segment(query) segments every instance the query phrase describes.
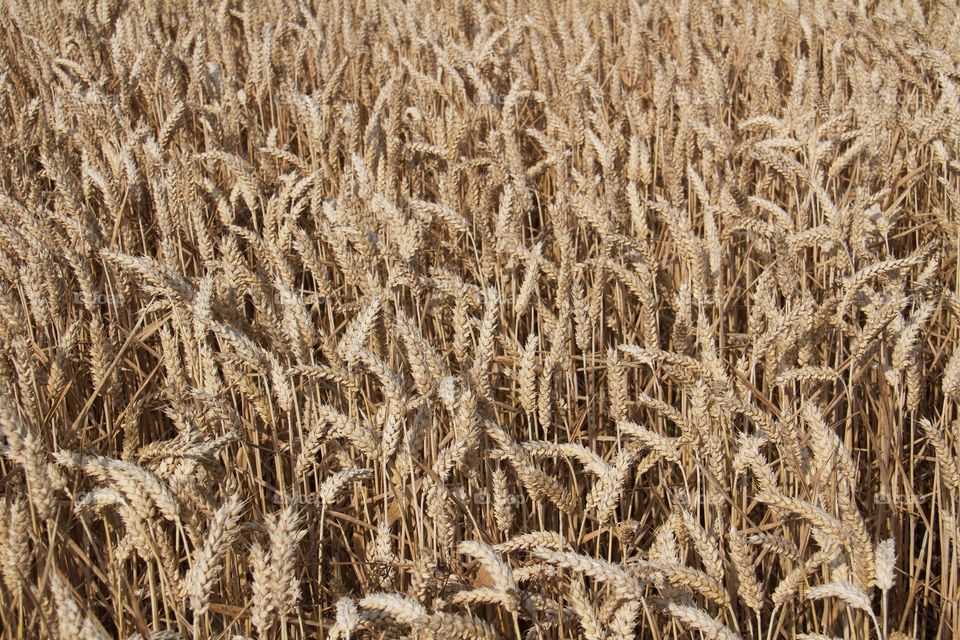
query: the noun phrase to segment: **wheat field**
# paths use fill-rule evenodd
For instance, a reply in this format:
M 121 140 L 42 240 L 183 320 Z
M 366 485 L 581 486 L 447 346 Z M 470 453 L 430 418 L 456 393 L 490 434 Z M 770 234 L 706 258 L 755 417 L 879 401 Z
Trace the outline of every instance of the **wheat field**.
M 1 0 L 0 31 L 0 629 L 4 638 L 100 639 L 703 639 L 956 638 L 960 632 L 959 504 L 960 468 L 960 12 L 954 3 L 923 0 L 667 0 L 446 0 L 223 0 L 215 2 Z

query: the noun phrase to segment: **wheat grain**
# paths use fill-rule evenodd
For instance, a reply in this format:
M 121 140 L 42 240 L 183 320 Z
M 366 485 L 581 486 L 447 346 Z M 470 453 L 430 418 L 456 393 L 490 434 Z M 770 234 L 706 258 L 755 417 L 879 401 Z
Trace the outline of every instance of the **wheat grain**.
M 220 563 L 239 533 L 239 519 L 242 514 L 243 504 L 238 495 L 232 495 L 216 512 L 210 524 L 203 546 L 197 553 L 193 563 L 184 580 L 187 592 L 191 600 L 191 607 L 199 614 L 203 614 L 208 608 L 211 589 L 221 570 Z
M 957 285 L 958 131 L 954 12 L 949 3 L 792 3 L 608 2 L 411 2 L 21 3 L 4 1 L 0 17 L 0 628 L 18 636 L 283 637 L 615 638 L 856 635 L 940 637 L 958 627 L 956 564 L 960 371 Z M 881 607 L 868 610 L 874 585 Z

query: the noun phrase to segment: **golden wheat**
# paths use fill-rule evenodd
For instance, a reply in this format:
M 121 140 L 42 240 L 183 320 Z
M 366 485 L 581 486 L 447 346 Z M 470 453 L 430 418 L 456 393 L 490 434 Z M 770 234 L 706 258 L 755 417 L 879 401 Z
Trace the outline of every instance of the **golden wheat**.
M 420 0 L 167 2 L 0 0 L 0 635 L 11 638 L 582 638 L 953 638 L 960 634 L 960 471 L 960 48 L 960 13 L 949 3 L 903 0 L 485 2 Z

